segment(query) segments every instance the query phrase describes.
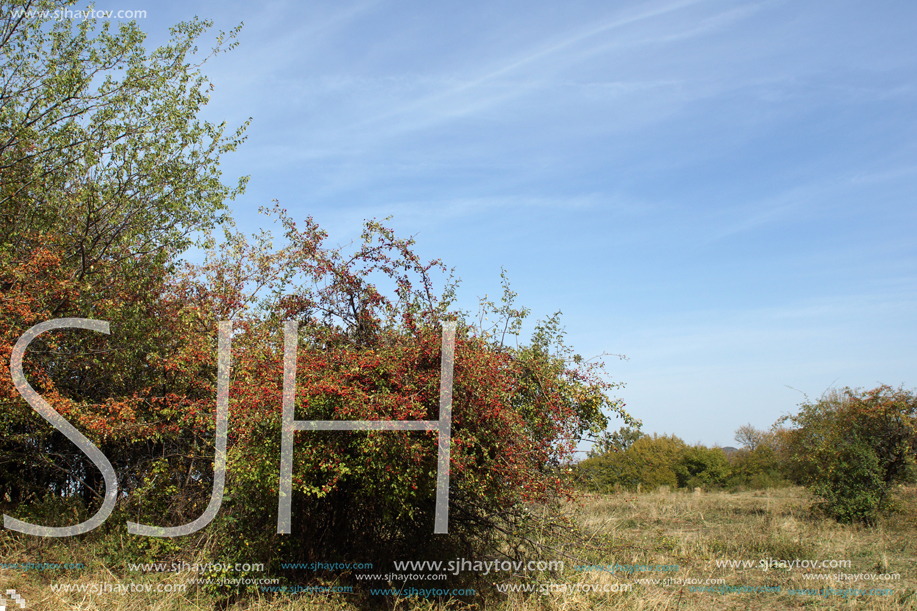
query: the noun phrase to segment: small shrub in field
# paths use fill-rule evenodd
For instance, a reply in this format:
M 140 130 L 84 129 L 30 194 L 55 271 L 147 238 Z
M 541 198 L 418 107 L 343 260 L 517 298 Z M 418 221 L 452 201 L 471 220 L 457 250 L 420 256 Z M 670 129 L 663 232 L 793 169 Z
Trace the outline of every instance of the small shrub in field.
M 841 522 L 858 522 L 873 525 L 880 512 L 888 508 L 887 488 L 883 479 L 883 470 L 880 460 L 871 444 L 858 436 L 841 440 L 830 469 L 811 485 L 810 489 L 815 496 L 820 499 L 819 506 L 823 512 Z

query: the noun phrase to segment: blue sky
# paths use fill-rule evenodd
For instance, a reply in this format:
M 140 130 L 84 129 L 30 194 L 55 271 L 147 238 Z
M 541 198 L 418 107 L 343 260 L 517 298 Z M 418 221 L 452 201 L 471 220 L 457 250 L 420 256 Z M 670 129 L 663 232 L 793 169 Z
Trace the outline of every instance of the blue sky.
M 248 191 L 232 205 L 240 225 L 253 230 L 266 224 L 256 211 L 276 198 L 298 219 L 311 214 L 338 244 L 358 236 L 363 218 L 392 216 L 398 235 L 415 235 L 419 253 L 456 267 L 463 306 L 474 309 L 477 297 L 499 293 L 501 266 L 536 318 L 562 309 L 569 341 L 581 354 L 624 353 L 629 361 L 607 360 L 610 379 L 627 383 L 618 394 L 648 432 L 675 433 L 690 443 L 734 445 L 734 430 L 745 423 L 765 428 L 803 399 L 797 389 L 816 397 L 829 386 L 917 385 L 913 368 L 917 354 L 917 206 L 917 5 L 908 2 L 790 1 L 576 2 L 505 1 L 423 2 L 189 2 L 96 6 L 100 9 L 147 9 L 141 25 L 151 46 L 165 41 L 168 26 L 196 15 L 212 19 L 225 31 L 244 21 L 239 47 L 205 65 L 216 88 L 205 116 L 237 125 L 252 116 L 248 141 L 221 164 L 228 182 L 251 174 Z

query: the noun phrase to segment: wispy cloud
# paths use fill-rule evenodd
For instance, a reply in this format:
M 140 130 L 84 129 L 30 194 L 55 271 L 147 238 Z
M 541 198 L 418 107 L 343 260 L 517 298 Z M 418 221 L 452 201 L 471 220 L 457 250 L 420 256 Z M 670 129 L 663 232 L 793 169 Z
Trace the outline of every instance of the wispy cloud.
M 625 37 L 608 42 L 608 34 L 707 3 L 711 0 L 686 0 L 678 2 L 645 6 L 563 35 L 545 43 L 541 43 L 513 56 L 501 59 L 471 75 L 460 77 L 460 82 L 367 118 L 350 127 L 359 132 L 382 124 L 386 137 L 401 132 L 424 129 L 438 123 L 482 112 L 513 99 L 533 95 L 542 89 L 571 84 L 562 75 L 573 64 L 593 59 L 595 55 L 638 45 L 665 44 L 713 32 L 756 12 L 760 7 L 756 5 L 737 9 L 730 9 L 707 19 L 700 26 L 682 25 L 676 33 L 665 36 Z M 624 93 L 671 83 L 653 80 L 610 83 L 616 94 Z

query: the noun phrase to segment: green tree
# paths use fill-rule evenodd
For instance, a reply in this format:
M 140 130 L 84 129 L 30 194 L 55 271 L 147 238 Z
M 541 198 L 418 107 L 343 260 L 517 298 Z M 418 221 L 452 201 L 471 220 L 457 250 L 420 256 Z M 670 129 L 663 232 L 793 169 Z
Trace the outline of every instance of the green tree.
M 54 19 L 54 12 L 74 3 L 19 0 L 0 0 L 0 331 L 4 354 L 31 325 L 54 318 L 85 317 L 110 321 L 113 333 L 105 339 L 89 333 L 53 333 L 34 342 L 24 363 L 34 386 L 46 395 L 110 456 L 127 491 L 139 485 L 154 455 L 186 456 L 176 470 L 186 482 L 206 484 L 191 466 L 209 449 L 206 429 L 169 438 L 167 432 L 179 430 L 180 402 L 210 389 L 197 383 L 209 379 L 200 366 L 180 376 L 166 366 L 166 355 L 187 353 L 199 338 L 186 330 L 193 313 L 182 307 L 182 296 L 171 289 L 178 256 L 191 242 L 193 233 L 217 224 L 230 199 L 244 188 L 244 178 L 234 188 L 221 183 L 219 159 L 242 141 L 245 126 L 226 136 L 225 127 L 197 119 L 214 86 L 200 73 L 200 66 L 237 34 L 218 34 L 211 54 L 195 59 L 196 43 L 211 24 L 197 19 L 174 26 L 169 44 L 149 52 L 143 47 L 144 36 L 135 23 L 122 23 L 117 32 L 93 20 Z M 0 370 L 0 406 L 4 415 L 0 436 L 4 497 L 18 501 L 50 491 L 77 491 L 86 503 L 99 496 L 99 473 L 83 454 L 40 419 L 13 389 L 7 366 Z
M 769 445 L 760 445 L 753 449 L 742 448 L 735 452 L 729 457 L 731 465 L 728 484 L 732 486 L 742 486 L 755 489 L 762 488 L 777 487 L 785 484 L 782 466 L 775 451 Z
M 63 265 L 83 281 L 95 283 L 95 264 L 103 260 L 129 260 L 167 250 L 171 256 L 189 246 L 192 232 L 213 225 L 229 200 L 244 189 L 245 179 L 232 189 L 220 181 L 219 158 L 242 142 L 245 125 L 224 137 L 225 126 L 196 119 L 214 87 L 198 70 L 207 57 L 193 65 L 196 41 L 212 23 L 195 19 L 174 26 L 170 43 L 149 53 L 143 47 L 144 35 L 134 22 L 124 23 L 112 34 L 109 21 L 53 19 L 53 11 L 68 8 L 74 3 L 25 0 L 2 0 L 0 8 L 0 245 L 21 254 L 31 252 L 51 234 L 58 237 Z M 227 35 L 219 32 L 211 56 L 238 33 L 238 28 Z

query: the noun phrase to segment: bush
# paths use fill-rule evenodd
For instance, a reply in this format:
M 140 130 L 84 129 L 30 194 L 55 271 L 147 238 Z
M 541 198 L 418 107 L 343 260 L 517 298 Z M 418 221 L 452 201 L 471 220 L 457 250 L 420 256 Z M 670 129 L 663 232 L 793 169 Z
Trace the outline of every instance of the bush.
M 691 488 L 700 487 L 706 488 L 719 487 L 725 484 L 730 474 L 730 465 L 726 455 L 721 448 L 710 448 L 700 445 L 696 445 L 685 449 L 673 467 L 679 486 Z
M 582 480 L 588 488 L 601 492 L 612 492 L 617 486 L 635 490 L 638 484 L 647 489 L 653 489 L 660 486 L 676 487 L 678 483 L 675 468 L 679 460 L 687 448 L 686 444 L 675 435 L 644 435 L 632 443 L 625 452 L 613 451 L 582 461 L 578 466 Z
M 810 490 L 819 500 L 818 507 L 827 515 L 843 523 L 857 522 L 874 525 L 878 515 L 889 508 L 888 490 L 883 478 L 883 469 L 875 449 L 869 442 L 857 435 L 840 440 L 831 468 L 822 474 L 821 478 L 812 483 Z
M 894 484 L 915 481 L 915 463 L 917 459 L 917 398 L 912 391 L 882 386 L 869 391 L 846 389 L 825 394 L 819 401 L 802 403 L 798 414 L 781 419 L 796 425 L 787 436 L 790 453 L 790 471 L 816 496 L 818 508 L 839 521 L 873 524 L 877 515 L 891 506 L 890 492 Z
M 775 487 L 786 485 L 781 466 L 777 454 L 773 448 L 767 445 L 761 445 L 753 449 L 743 448 L 733 453 L 730 459 L 730 475 L 726 483 L 731 487 L 741 486 L 747 488 L 757 489 Z
M 265 232 L 252 245 L 247 236 L 228 230 L 221 245 L 210 242 L 205 263 L 179 271 L 158 268 L 156 291 L 120 295 L 95 307 L 94 317 L 121 322 L 116 335 L 61 333 L 64 350 L 27 352 L 25 366 L 30 378 L 50 369 L 38 389 L 110 457 L 120 478 L 121 508 L 142 524 L 170 527 L 188 523 L 204 512 L 214 481 L 214 399 L 216 392 L 216 322 L 233 318 L 225 503 L 208 529 L 208 554 L 226 561 L 262 562 L 275 571 L 282 563 L 359 559 L 384 568 L 389 560 L 476 557 L 496 550 L 498 533 L 524 534 L 532 516 L 526 505 L 548 505 L 572 490 L 560 471 L 582 436 L 605 429 L 607 412 L 626 416 L 596 369 L 566 347 L 557 314 L 537 324 L 529 344 L 504 346 L 504 333 L 515 335 L 527 310 L 513 307 L 514 295 L 506 283 L 502 306 L 485 302 L 483 312 L 501 328 L 482 328 L 449 307 L 454 286 L 448 283 L 442 297 L 433 296 L 429 270 L 439 263 L 421 264 L 407 242 L 375 222 L 368 222 L 362 242 L 349 257 L 321 245 L 325 234 L 309 220 L 302 231 L 278 208 L 288 245 L 274 250 Z M 277 535 L 278 469 L 284 361 L 283 320 L 298 321 L 295 415 L 296 420 L 439 420 L 442 323 L 457 322 L 452 412 L 449 535 L 433 536 L 438 437 L 434 431 L 321 431 L 295 434 L 291 534 Z M 56 480 L 32 480 L 34 491 L 76 489 L 71 481 L 97 472 L 90 463 L 84 472 L 56 469 Z M 12 343 L 34 318 L 54 317 L 37 305 L 28 319 L 7 321 L 16 311 L 0 309 L 3 336 Z M 16 294 L 47 288 L 27 265 L 0 269 L 0 279 L 17 272 Z M 32 436 L 16 430 L 21 452 L 6 459 L 15 464 L 42 464 Z M 23 419 L 38 417 L 15 392 L 8 374 L 0 373 L 0 396 L 14 402 Z M 1 491 L 20 501 L 26 477 L 0 478 Z M 371 281 L 379 278 L 397 287 L 393 296 L 384 296 Z M 111 283 L 127 292 L 139 286 L 119 281 L 117 266 L 111 265 Z M 78 381 L 95 394 L 79 393 Z M 257 295 L 259 288 L 269 286 L 270 295 Z M 105 350 L 112 341 L 124 350 Z M 41 268 L 55 269 L 51 258 Z

